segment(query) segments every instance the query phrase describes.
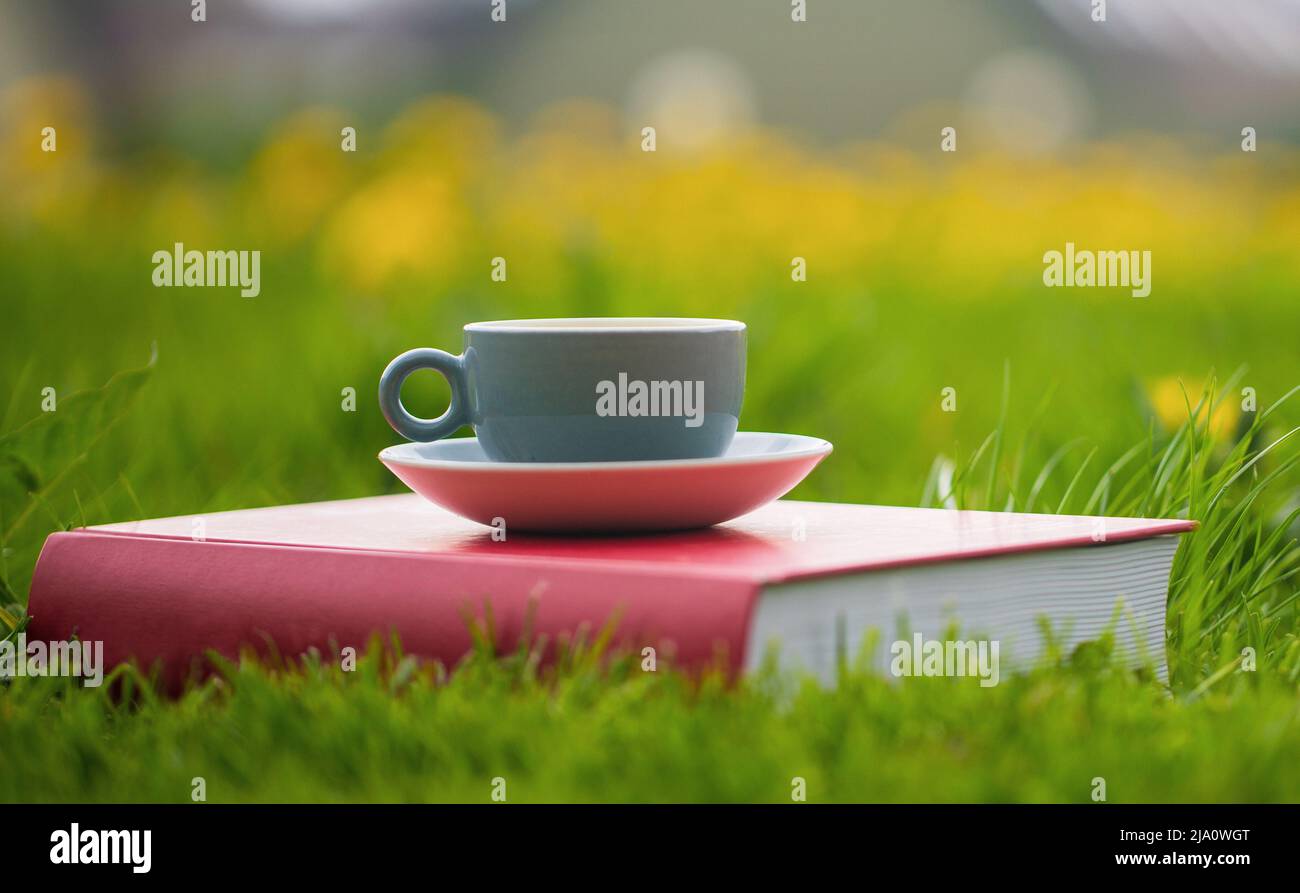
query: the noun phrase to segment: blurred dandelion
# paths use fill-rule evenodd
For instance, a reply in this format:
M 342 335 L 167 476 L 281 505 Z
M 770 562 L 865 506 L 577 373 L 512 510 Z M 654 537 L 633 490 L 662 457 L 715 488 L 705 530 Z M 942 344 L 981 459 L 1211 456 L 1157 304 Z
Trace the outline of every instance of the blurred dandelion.
M 351 286 L 369 292 L 401 274 L 436 276 L 447 272 L 464 250 L 466 212 L 455 196 L 454 186 L 441 177 L 417 171 L 399 171 L 382 176 L 347 199 L 332 216 L 322 241 L 322 264 L 328 272 L 337 272 Z
M 78 214 L 83 213 L 97 183 L 91 148 L 94 125 L 85 91 L 75 79 L 55 76 L 26 79 L 14 83 L 0 91 L 0 190 L 11 213 L 20 214 L 57 226 L 67 224 Z M 44 151 L 44 133 L 50 134 L 56 151 Z
M 1170 374 L 1150 384 L 1148 398 L 1157 419 L 1167 431 L 1173 431 L 1189 420 L 1189 407 L 1195 411 L 1204 387 L 1204 382 Z M 1212 416 L 1207 417 L 1210 407 L 1201 407 L 1195 418 L 1198 425 L 1205 425 L 1210 437 L 1218 442 L 1235 436 L 1241 413 L 1237 402 L 1228 399 L 1214 403 Z
M 324 214 L 338 199 L 349 182 L 349 165 L 339 146 L 339 135 L 345 120 L 340 111 L 323 108 L 311 108 L 294 115 L 282 122 L 251 161 L 247 176 L 251 216 L 275 242 L 296 241 L 316 226 Z
M 658 97 L 671 126 L 660 123 L 661 144 L 696 147 L 651 160 L 633 149 L 625 110 L 589 100 L 568 100 L 539 110 L 528 129 L 507 135 L 491 112 L 459 96 L 434 96 L 414 101 L 385 124 L 360 121 L 338 108 L 308 107 L 274 125 L 244 165 L 220 171 L 165 150 L 108 160 L 94 153 L 96 129 L 83 90 L 65 78 L 24 82 L 3 93 L 0 180 L 6 195 L 0 221 L 90 231 L 105 252 L 139 243 L 301 246 L 317 258 L 319 270 L 351 289 L 380 290 L 407 276 L 440 294 L 495 256 L 509 256 L 512 270 L 529 271 L 510 284 L 540 299 L 584 305 L 558 309 L 587 312 L 636 293 L 650 296 L 659 312 L 740 313 L 752 294 L 787 278 L 791 257 L 806 257 L 810 280 L 836 297 L 820 309 L 833 318 L 887 270 L 945 301 L 990 301 L 1010 287 L 1039 287 L 1043 251 L 1069 241 L 1094 249 L 1137 247 L 1152 250 L 1160 286 L 1197 301 L 1206 272 L 1230 267 L 1246 256 L 1274 271 L 1299 270 L 1300 190 L 1282 174 L 1300 162 L 1296 152 L 1274 148 L 1267 164 L 1242 165 L 1238 153 L 1208 158 L 1166 139 L 1082 144 L 1065 158 L 1045 151 L 1056 142 L 1025 142 L 1033 157 L 982 150 L 980 131 L 963 132 L 963 150 L 942 160 L 893 141 L 815 150 L 755 124 L 742 82 L 725 74 L 711 83 L 731 83 L 700 104 L 676 91 L 672 77 L 647 76 L 644 97 Z M 1052 140 L 1083 126 L 1066 78 L 1050 88 L 1041 56 L 1017 54 L 973 86 L 971 109 L 992 112 L 992 131 L 1016 135 L 1035 110 L 1070 105 Z M 1040 64 L 1036 99 L 1008 99 L 1001 86 Z M 56 160 L 40 154 L 39 129 L 52 114 L 64 122 Z M 339 129 L 355 122 L 362 151 L 342 153 Z M 1070 296 L 1070 301 L 1111 301 L 1115 295 L 1101 290 Z M 703 107 L 732 110 L 706 121 Z M 28 176 L 34 164 L 50 166 L 43 176 Z

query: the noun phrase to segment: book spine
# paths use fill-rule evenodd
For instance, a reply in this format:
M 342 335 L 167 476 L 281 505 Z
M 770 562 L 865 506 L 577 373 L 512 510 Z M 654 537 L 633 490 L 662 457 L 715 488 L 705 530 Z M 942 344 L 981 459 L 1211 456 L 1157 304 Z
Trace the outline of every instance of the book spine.
M 664 569 L 577 566 L 571 563 L 339 549 L 205 542 L 76 532 L 51 534 L 35 569 L 29 602 L 28 639 L 102 641 L 106 666 L 134 659 L 146 670 L 159 665 L 168 688 L 176 688 L 201 668 L 209 648 L 231 658 L 243 648 L 295 657 L 313 647 L 328 655 L 349 646 L 362 652 L 374 634 L 400 636 L 404 651 L 453 665 L 472 649 L 471 621 L 483 623 L 489 610 L 498 654 L 516 649 L 523 637 L 546 646 L 543 659 L 552 658 L 556 644 L 583 633 L 589 641 L 609 626 L 613 647 L 644 655 L 652 647 L 657 664 L 697 668 L 718 663 L 734 676 L 744 666 L 746 634 L 759 588 L 758 583 Z

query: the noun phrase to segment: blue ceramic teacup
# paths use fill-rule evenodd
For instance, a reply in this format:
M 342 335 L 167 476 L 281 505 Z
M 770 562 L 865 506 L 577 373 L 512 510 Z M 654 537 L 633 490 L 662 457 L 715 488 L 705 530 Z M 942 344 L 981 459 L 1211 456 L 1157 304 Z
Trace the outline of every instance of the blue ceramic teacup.
M 391 361 L 379 383 L 380 408 L 393 428 L 412 441 L 431 441 L 446 437 L 465 425 L 473 426 L 485 455 L 496 461 L 531 462 L 629 461 L 715 457 L 725 453 L 737 428 L 744 390 L 746 335 L 744 323 L 729 320 L 662 318 L 575 318 L 482 322 L 465 325 L 465 350 L 459 357 L 430 347 L 410 350 Z M 435 420 L 420 419 L 406 412 L 399 395 L 407 375 L 428 367 L 445 376 L 452 392 L 449 409 Z

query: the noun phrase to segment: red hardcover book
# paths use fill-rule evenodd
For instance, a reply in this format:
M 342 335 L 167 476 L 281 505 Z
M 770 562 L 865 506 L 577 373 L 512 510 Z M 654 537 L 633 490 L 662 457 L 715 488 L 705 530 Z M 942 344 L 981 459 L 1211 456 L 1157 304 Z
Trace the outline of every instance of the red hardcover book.
M 721 659 L 733 673 L 756 667 L 768 651 L 830 679 L 837 661 L 873 627 L 888 636 L 905 623 L 908 632 L 937 638 L 952 626 L 1002 640 L 1004 657 L 1031 660 L 1043 646 L 1040 619 L 1048 619 L 1068 646 L 1114 628 L 1119 644 L 1163 667 L 1165 597 L 1177 536 L 1195 526 L 1187 521 L 1078 517 L 781 501 L 716 528 L 678 533 L 616 537 L 494 536 L 491 529 L 460 519 L 410 494 L 111 524 L 50 535 L 39 559 L 30 593 L 28 638 L 103 640 L 106 665 L 134 658 L 146 667 L 160 661 L 172 683 L 180 680 L 209 648 L 233 656 L 243 645 L 293 655 L 309 649 L 363 648 L 373 634 L 398 633 L 407 652 L 454 664 L 472 648 L 466 613 L 480 617 L 490 603 L 499 648 L 513 649 L 531 620 L 532 634 L 550 641 L 614 623 L 616 645 L 640 651 L 647 646 L 677 665 L 697 666 Z

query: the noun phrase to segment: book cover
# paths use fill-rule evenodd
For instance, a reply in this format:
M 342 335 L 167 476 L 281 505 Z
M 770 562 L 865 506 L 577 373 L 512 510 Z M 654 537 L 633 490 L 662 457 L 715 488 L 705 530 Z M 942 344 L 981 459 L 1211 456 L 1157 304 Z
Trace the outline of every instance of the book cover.
M 146 667 L 158 663 L 175 684 L 209 648 L 230 656 L 247 646 L 293 655 L 312 648 L 363 647 L 373 634 L 397 633 L 407 651 L 453 664 L 472 647 L 468 620 L 490 608 L 498 647 L 510 650 L 526 632 L 554 641 L 613 623 L 616 646 L 652 647 L 685 667 L 720 661 L 733 672 L 745 667 L 748 633 L 763 588 L 791 582 L 1058 549 L 1093 548 L 1189 531 L 1192 522 L 942 510 L 782 500 L 733 522 L 702 530 L 641 536 L 571 537 L 502 534 L 452 515 L 408 494 L 112 524 L 53 534 L 43 548 L 31 589 L 32 636 L 102 640 L 108 664 L 134 658 Z

